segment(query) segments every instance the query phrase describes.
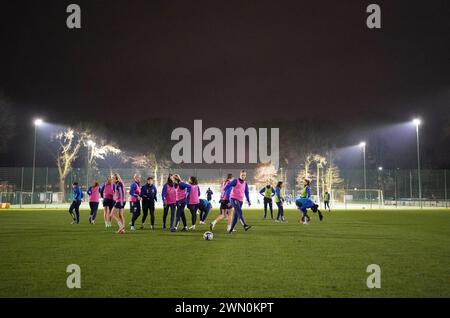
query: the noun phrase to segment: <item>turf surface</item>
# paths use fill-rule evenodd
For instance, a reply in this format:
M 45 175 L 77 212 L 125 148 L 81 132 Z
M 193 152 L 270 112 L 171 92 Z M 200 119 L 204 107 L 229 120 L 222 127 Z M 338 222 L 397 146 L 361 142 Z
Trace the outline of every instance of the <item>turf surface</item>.
M 116 227 L 104 229 L 101 215 L 94 226 L 87 223 L 88 211 L 81 213 L 82 224 L 70 225 L 68 212 L 60 210 L 5 210 L 0 212 L 0 297 L 450 297 L 450 210 L 397 211 L 393 210 L 337 211 L 325 214 L 325 221 L 320 224 L 315 214 L 311 225 L 298 224 L 298 211 L 286 210 L 287 224 L 276 223 L 270 220 L 261 220 L 261 211 L 249 210 L 245 212 L 248 222 L 254 226 L 248 233 L 241 228 L 231 236 L 224 234 L 225 221 L 217 226 L 214 241 L 204 241 L 202 235 L 208 226 L 198 226 L 196 231 L 172 233 L 160 229 L 162 211 L 156 210 L 158 230 L 141 230 L 123 235 L 114 234 Z M 67 289 L 66 284 L 66 266 L 77 263 L 81 268 L 81 289 Z M 367 289 L 366 282 L 368 275 L 366 269 L 369 264 L 381 265 L 381 289 Z M 213 210 L 209 220 L 218 212 Z

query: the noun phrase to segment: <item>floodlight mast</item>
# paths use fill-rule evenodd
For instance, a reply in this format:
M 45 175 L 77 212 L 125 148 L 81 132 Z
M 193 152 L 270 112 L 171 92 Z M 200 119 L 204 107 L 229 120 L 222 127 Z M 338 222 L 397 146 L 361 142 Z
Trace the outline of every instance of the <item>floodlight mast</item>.
M 419 131 L 419 127 L 421 124 L 421 120 L 418 118 L 416 118 L 412 121 L 416 128 L 416 139 L 417 157 L 418 177 L 418 181 L 419 199 L 420 207 L 423 208 L 422 198 L 421 179 L 420 160 L 420 146 Z
M 43 124 L 43 120 L 40 118 L 36 118 L 33 123 L 34 125 L 34 139 L 33 156 L 33 160 L 32 179 L 31 200 L 31 204 L 33 204 L 34 198 L 35 177 L 36 154 L 37 134 L 37 128 L 41 126 Z

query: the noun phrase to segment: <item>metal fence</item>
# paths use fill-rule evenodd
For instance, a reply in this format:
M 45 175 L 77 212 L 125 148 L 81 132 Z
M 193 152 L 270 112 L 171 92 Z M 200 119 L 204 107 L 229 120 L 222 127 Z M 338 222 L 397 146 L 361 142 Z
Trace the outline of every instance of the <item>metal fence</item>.
M 54 206 L 59 203 L 71 201 L 71 184 L 77 181 L 85 192 L 87 185 L 97 180 L 101 183 L 113 172 L 121 175 L 126 185 L 131 185 L 134 174 L 139 173 L 144 179 L 148 176 L 154 176 L 157 186 L 164 183 L 168 173 L 177 173 L 186 179 L 191 176 L 197 176 L 203 194 L 209 186 L 215 194 L 212 200 L 218 200 L 220 183 L 230 172 L 236 177 L 239 173 L 239 169 L 167 169 L 155 171 L 143 169 L 90 169 L 89 175 L 86 168 L 73 168 L 64 181 L 64 195 L 61 190 L 58 170 L 54 168 L 36 168 L 34 174 L 34 190 L 32 185 L 33 175 L 33 169 L 28 167 L 20 168 L 2 167 L 0 171 L 0 203 L 8 202 L 15 207 L 33 206 L 40 207 Z M 339 171 L 343 182 L 332 189 L 332 201 L 335 205 L 343 203 L 342 198 L 352 196 L 352 204 L 364 204 L 374 208 L 380 206 L 417 206 L 422 205 L 428 207 L 450 207 L 450 203 L 448 199 L 448 180 L 449 176 L 447 170 L 422 170 L 421 174 L 422 186 L 422 202 L 419 201 L 418 186 L 418 176 L 416 170 L 385 170 L 370 169 L 366 171 L 366 187 L 367 191 L 371 190 L 371 197 L 361 196 L 364 191 L 364 185 L 363 170 L 348 169 Z M 280 169 L 273 183 L 279 180 L 285 182 L 285 195 L 291 203 L 300 190 L 297 181 L 298 169 Z M 258 194 L 259 187 L 263 185 L 255 181 L 255 170 L 248 169 L 247 173 L 252 195 L 256 203 L 261 200 Z M 317 181 L 312 177 L 313 186 L 311 187 L 313 198 L 319 202 L 325 188 L 319 186 L 320 197 L 317 196 Z M 347 201 L 345 207 L 352 205 Z

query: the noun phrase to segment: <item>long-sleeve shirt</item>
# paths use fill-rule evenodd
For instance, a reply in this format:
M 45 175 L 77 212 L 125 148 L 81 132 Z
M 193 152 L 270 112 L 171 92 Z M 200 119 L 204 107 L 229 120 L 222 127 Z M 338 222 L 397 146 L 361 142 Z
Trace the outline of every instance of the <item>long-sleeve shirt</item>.
M 245 181 L 239 178 L 240 179 L 234 179 L 225 186 L 224 190 L 225 194 L 229 197 L 231 193 L 232 187 L 236 186 L 236 185 L 238 181 L 242 183 L 243 182 L 245 182 Z M 244 193 L 248 203 L 250 203 L 249 194 L 248 184 L 246 183 Z
M 152 185 L 146 184 L 141 188 L 141 195 L 144 201 L 157 201 L 157 190 L 155 186 L 156 185 Z M 165 189 L 165 186 L 164 185 L 163 190 Z
M 136 199 L 140 198 L 139 197 L 140 191 L 140 186 L 138 182 L 135 181 L 131 184 L 129 192 L 130 196 L 135 198 Z
M 310 198 L 311 194 L 310 193 L 310 187 L 308 186 L 306 186 L 303 190 L 300 196 L 302 198 Z
M 81 201 L 83 197 L 83 194 L 80 187 L 79 186 L 75 186 L 77 187 L 73 188 L 73 200 L 76 201 Z
M 282 200 L 281 192 L 281 188 L 280 187 L 276 187 L 275 193 L 276 199 L 277 202 L 281 202 Z
M 262 187 L 264 188 L 260 189 L 259 193 L 265 197 L 266 197 L 265 193 L 266 189 L 266 187 Z M 271 187 L 271 196 L 273 197 L 275 195 L 275 191 L 273 187 Z

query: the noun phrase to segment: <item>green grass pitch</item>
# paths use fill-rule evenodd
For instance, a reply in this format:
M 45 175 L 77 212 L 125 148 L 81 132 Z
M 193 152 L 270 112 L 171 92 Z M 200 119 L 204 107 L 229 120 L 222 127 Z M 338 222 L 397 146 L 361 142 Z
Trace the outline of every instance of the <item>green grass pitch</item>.
M 225 233 L 225 220 L 217 226 L 214 241 L 203 241 L 202 234 L 208 227 L 200 224 L 195 231 L 171 233 L 160 229 L 162 210 L 157 210 L 157 230 L 139 230 L 122 235 L 115 234 L 116 227 L 105 229 L 100 214 L 95 225 L 88 224 L 88 211 L 82 211 L 80 225 L 71 225 L 68 213 L 64 210 L 5 210 L 0 212 L 0 297 L 307 297 L 450 297 L 450 210 L 370 210 L 336 211 L 325 213 L 325 221 L 320 224 L 316 215 L 312 215 L 312 224 L 304 225 L 298 223 L 299 212 L 292 210 L 286 210 L 287 224 L 276 223 L 270 220 L 262 220 L 262 211 L 252 210 L 243 211 L 253 228 L 245 233 L 239 224 L 237 233 L 230 236 Z M 368 264 L 378 264 L 381 268 L 381 289 L 369 289 L 366 285 Z M 81 268 L 81 289 L 68 289 L 66 267 L 70 264 L 78 264 Z M 209 221 L 218 214 L 214 209 L 209 216 Z M 127 221 L 131 215 L 126 211 Z

